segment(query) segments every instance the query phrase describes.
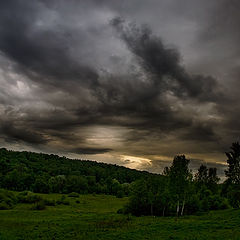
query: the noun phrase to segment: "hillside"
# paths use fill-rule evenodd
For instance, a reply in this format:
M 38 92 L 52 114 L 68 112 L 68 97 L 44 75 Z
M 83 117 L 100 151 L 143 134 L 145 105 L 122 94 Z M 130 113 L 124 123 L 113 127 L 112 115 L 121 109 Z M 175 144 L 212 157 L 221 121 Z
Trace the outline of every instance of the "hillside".
M 109 164 L 83 160 L 74 160 L 51 154 L 45 154 L 41 153 L 12 151 L 2 148 L 0 151 L 0 188 L 18 191 L 28 190 L 43 193 L 67 193 L 71 192 L 86 193 L 96 193 L 113 194 L 121 196 L 128 195 L 129 184 L 137 179 L 146 178 L 155 175 L 148 172 L 125 168 L 125 167 Z

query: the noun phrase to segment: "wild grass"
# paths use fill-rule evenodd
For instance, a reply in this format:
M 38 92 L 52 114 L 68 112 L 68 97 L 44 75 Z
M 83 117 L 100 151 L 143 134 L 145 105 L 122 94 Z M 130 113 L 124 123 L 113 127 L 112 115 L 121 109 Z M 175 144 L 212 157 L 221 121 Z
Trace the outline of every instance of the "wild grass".
M 117 198 L 113 196 L 105 195 L 79 195 L 79 197 L 70 197 L 59 194 L 38 194 L 43 199 L 56 202 L 62 199 L 69 202 L 69 205 L 60 204 L 53 206 L 47 206 L 42 210 L 32 210 L 33 204 L 25 203 L 17 204 L 12 209 L 6 210 L 0 210 L 0 240 L 51 239 L 73 239 L 94 240 L 98 239 L 102 240 L 141 239 L 153 239 L 206 240 L 210 239 L 225 240 L 227 239 L 236 240 L 240 239 L 240 210 L 224 210 L 214 211 L 198 216 L 187 216 L 179 218 L 171 217 L 135 217 L 128 215 L 117 214 L 117 210 L 121 208 L 129 200 L 126 198 Z

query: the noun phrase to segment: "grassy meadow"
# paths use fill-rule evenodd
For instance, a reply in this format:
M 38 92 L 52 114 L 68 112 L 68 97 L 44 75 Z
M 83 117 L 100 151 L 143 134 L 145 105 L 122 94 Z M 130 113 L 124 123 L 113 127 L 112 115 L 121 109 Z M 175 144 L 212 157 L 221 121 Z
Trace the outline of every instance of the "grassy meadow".
M 123 207 L 128 200 L 127 198 L 118 198 L 108 195 L 79 195 L 79 197 L 68 197 L 67 194 L 65 200 L 69 201 L 69 205 L 64 205 L 48 206 L 43 210 L 32 210 L 32 204 L 17 204 L 13 209 L 0 211 L 0 240 L 43 239 L 79 239 L 90 240 L 101 239 L 106 240 L 119 239 L 190 239 L 194 240 L 207 239 L 232 239 L 240 239 L 240 210 L 224 210 L 214 211 L 197 216 L 187 216 L 179 218 L 173 217 L 139 217 L 117 214 L 117 210 Z M 42 196 L 44 199 L 57 200 L 61 198 L 62 194 L 37 194 Z

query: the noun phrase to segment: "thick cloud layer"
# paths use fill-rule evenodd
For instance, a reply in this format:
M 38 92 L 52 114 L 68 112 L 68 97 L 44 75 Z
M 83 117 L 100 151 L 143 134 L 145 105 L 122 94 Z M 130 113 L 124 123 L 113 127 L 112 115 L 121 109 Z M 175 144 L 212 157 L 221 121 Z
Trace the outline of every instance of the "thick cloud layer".
M 205 159 L 212 164 L 220 164 L 224 159 L 223 153 L 238 136 L 240 129 L 238 123 L 239 112 L 237 87 L 239 74 L 239 50 L 237 45 L 239 38 L 237 31 L 232 32 L 230 26 L 236 29 L 239 18 L 236 9 L 240 7 L 237 1 L 232 0 L 230 6 L 226 7 L 227 1 L 194 1 L 184 0 L 182 5 L 177 0 L 165 1 L 88 1 L 84 3 L 77 1 L 36 1 L 23 2 L 19 0 L 0 2 L 0 123 L 1 145 L 11 148 L 52 152 L 80 158 L 89 158 L 101 161 L 110 162 L 152 171 L 161 170 L 163 164 L 168 162 L 176 154 L 184 153 L 194 159 Z M 228 62 L 224 61 L 223 56 L 228 56 Z M 212 20 L 213 14 L 217 17 Z M 215 51 L 211 50 L 214 44 Z

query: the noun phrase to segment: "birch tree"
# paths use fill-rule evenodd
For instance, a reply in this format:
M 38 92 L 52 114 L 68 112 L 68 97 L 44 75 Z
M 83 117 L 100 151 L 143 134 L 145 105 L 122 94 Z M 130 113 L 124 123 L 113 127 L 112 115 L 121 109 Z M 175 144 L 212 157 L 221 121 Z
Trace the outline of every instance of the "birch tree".
M 169 179 L 170 189 L 172 196 L 175 196 L 176 206 L 176 214 L 177 216 L 185 214 L 184 213 L 184 209 L 186 201 L 188 185 L 191 178 L 191 173 L 188 168 L 189 162 L 188 158 L 187 160 L 185 156 L 186 155 L 179 155 L 174 158 L 172 165 L 169 169 L 168 173 Z

